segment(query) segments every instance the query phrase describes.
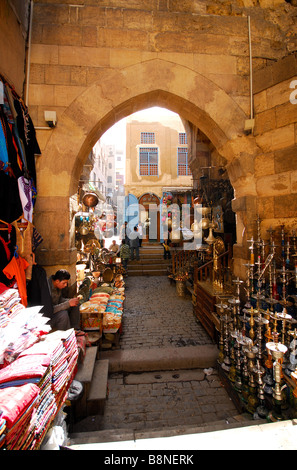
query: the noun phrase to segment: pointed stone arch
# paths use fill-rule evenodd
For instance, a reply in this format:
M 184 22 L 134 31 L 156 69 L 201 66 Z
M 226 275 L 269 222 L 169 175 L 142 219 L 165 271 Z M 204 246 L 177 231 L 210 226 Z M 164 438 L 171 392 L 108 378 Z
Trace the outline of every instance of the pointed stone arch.
M 191 122 L 203 132 L 227 161 L 231 162 L 234 156 L 232 142 L 243 135 L 244 123 L 247 116 L 233 99 L 213 82 L 202 75 L 187 67 L 171 62 L 158 59 L 154 59 L 117 70 L 105 69 L 98 73 L 98 79 L 74 100 L 61 116 L 57 125 L 48 141 L 38 165 L 38 196 L 35 212 L 36 225 L 44 236 L 43 248 L 39 253 L 39 264 L 56 266 L 76 264 L 76 253 L 69 231 L 69 196 L 75 193 L 83 165 L 92 147 L 105 131 L 121 119 L 139 110 L 154 106 L 165 107 L 177 113 L 183 118 Z

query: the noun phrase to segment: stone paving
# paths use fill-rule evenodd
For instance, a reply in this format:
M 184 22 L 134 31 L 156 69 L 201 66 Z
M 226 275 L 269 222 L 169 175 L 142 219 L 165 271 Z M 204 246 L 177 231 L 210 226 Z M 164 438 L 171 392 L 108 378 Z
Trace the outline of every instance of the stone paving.
M 210 370 L 174 370 L 134 373 L 116 372 L 110 374 L 108 382 L 109 394 L 105 407 L 104 416 L 94 416 L 75 425 L 74 432 L 109 430 L 120 430 L 130 432 L 136 432 L 205 425 L 220 420 L 227 422 L 239 413 L 220 382 L 217 371 L 214 367 Z M 131 277 L 125 282 L 127 286 L 123 327 L 123 332 L 120 343 L 120 349 L 139 348 L 181 348 L 191 345 L 213 344 L 211 340 L 201 325 L 194 317 L 192 308 L 191 297 L 181 298 L 176 295 L 174 284 L 170 284 L 167 277 Z
M 123 323 L 123 334 L 121 338 L 121 349 L 147 348 L 151 347 L 155 348 L 193 346 L 199 345 L 212 344 L 212 342 L 200 323 L 197 322 L 193 314 L 193 308 L 190 295 L 184 297 L 178 297 L 176 293 L 175 284 L 171 284 L 166 276 L 145 276 L 141 277 L 130 277 L 126 282 L 127 287 Z

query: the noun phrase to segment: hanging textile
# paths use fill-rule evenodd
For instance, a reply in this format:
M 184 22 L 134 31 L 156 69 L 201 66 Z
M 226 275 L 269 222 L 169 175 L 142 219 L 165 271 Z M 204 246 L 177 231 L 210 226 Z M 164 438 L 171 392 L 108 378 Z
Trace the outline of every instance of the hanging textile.
M 33 234 L 33 223 L 25 221 L 25 223 L 18 221 L 14 221 L 12 224 L 15 229 L 16 233 L 16 245 L 18 248 L 18 255 L 25 259 L 28 263 L 28 267 L 26 270 L 26 280 L 30 280 L 32 276 L 33 258 L 32 246 Z
M 4 267 L 3 273 L 10 279 L 15 279 L 17 284 L 19 293 L 21 298 L 21 303 L 27 308 L 27 296 L 26 281 L 26 277 L 25 272 L 28 265 L 27 261 L 19 256 L 13 256 L 11 260 L 5 268 Z
M 1 117 L 0 115 L 0 170 L 7 171 L 8 171 L 9 161 L 5 135 L 4 128 Z
M 0 220 L 0 283 L 1 283 L 7 286 L 10 286 L 12 282 L 3 272 L 3 270 L 7 265 L 10 261 L 14 255 L 16 242 L 16 236 L 15 229 L 12 225 Z
M 10 223 L 17 219 L 23 214 L 23 210 L 20 198 L 18 186 L 18 181 L 14 178 L 10 176 L 3 171 L 0 171 L 0 219 Z
M 37 140 L 34 126 L 28 111 L 27 107 L 16 93 L 14 89 L 0 76 L 1 91 L 0 108 L 0 173 L 5 173 L 15 179 L 19 180 L 17 189 L 21 203 L 25 208 L 24 212 L 27 212 L 27 220 L 32 221 L 32 213 L 37 191 L 35 159 L 35 155 L 40 155 L 41 153 Z M 30 192 L 27 191 L 30 185 Z M 18 218 L 14 216 L 13 220 Z
M 24 217 L 27 221 L 32 222 L 33 214 L 32 188 L 31 181 L 24 177 L 24 176 L 20 176 L 22 177 L 18 178 L 18 183 L 19 193 L 23 210 L 24 216 Z

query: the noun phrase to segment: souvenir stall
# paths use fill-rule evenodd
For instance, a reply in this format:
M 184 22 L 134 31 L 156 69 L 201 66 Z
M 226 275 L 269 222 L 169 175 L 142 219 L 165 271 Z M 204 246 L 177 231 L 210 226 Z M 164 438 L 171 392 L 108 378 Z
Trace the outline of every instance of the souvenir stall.
M 97 343 L 100 349 L 117 348 L 119 345 L 120 335 L 122 331 L 122 325 L 125 295 L 125 285 L 122 274 L 113 275 L 111 269 L 107 267 L 100 278 L 86 277 L 82 283 L 78 293 L 81 298 L 80 308 L 81 320 L 81 329 L 87 333 L 89 338 L 92 343 Z
M 42 241 L 42 237 L 34 227 L 33 212 L 37 194 L 36 185 L 35 156 L 40 154 L 34 127 L 27 108 L 22 100 L 4 78 L 0 76 L 0 448 L 7 450 L 33 450 L 41 448 L 49 430 L 54 427 L 57 419 L 62 420 L 63 409 L 76 369 L 78 354 L 78 346 L 74 330 L 52 332 L 48 323 L 49 319 L 43 311 L 44 303 L 37 307 L 32 306 L 31 297 L 38 272 L 45 276 L 45 271 L 35 263 L 35 250 Z
M 180 230 L 181 237 L 180 242 L 177 235 L 180 222 L 176 217 L 174 207 L 170 213 L 171 221 L 171 236 L 175 232 L 174 238 L 179 242 L 172 244 L 171 250 L 172 264 L 169 278 L 175 281 L 178 296 L 184 296 L 187 288 L 193 296 L 193 303 L 196 304 L 196 292 L 194 288 L 197 279 L 197 271 L 201 275 L 209 272 L 215 266 L 214 272 L 217 277 L 217 283 L 221 282 L 223 277 L 230 277 L 230 261 L 232 257 L 232 247 L 235 240 L 235 220 L 230 205 L 233 191 L 228 180 L 215 180 L 202 177 L 200 182 L 201 186 L 199 190 L 193 192 L 190 215 L 191 226 L 189 230 L 181 225 Z M 167 207 L 171 207 L 172 199 L 166 200 Z M 181 211 L 177 210 L 178 216 Z
M 79 220 L 77 224 L 77 233 L 76 237 L 78 253 L 78 259 L 76 267 L 77 274 L 78 296 L 80 297 L 81 325 L 81 329 L 86 332 L 91 343 L 97 343 L 101 348 L 115 347 L 118 345 L 121 330 L 125 283 L 123 279 L 124 270 L 121 261 L 116 252 L 104 247 L 104 242 L 100 239 L 99 230 L 101 234 L 106 233 L 106 220 L 108 220 L 105 215 L 99 220 L 91 215 L 87 211 L 88 217 L 83 219 L 79 216 Z M 90 194 L 88 201 L 84 197 L 85 203 L 91 202 Z M 97 202 L 92 200 L 92 204 Z M 105 240 L 103 234 L 101 238 Z M 111 222 L 114 225 L 113 219 Z
M 40 311 L 41 307 L 24 307 L 18 288 L 3 288 L 0 297 L 0 420 L 0 448 L 8 450 L 33 450 L 40 449 L 48 431 L 54 426 L 59 413 L 63 413 L 63 406 L 67 399 L 69 389 L 75 374 L 78 356 L 78 349 L 76 337 L 74 330 L 52 332 L 47 319 Z
M 208 322 L 216 330 L 219 349 L 218 365 L 220 376 L 239 410 L 249 412 L 255 419 L 260 418 L 272 422 L 296 418 L 297 414 L 297 304 L 297 239 L 295 233 L 283 226 L 268 230 L 266 239 L 261 238 L 261 222 L 259 217 L 257 234 L 249 242 L 250 260 L 245 264 L 247 280 L 233 279 L 226 290 L 224 285 L 213 286 L 213 304 L 208 309 Z

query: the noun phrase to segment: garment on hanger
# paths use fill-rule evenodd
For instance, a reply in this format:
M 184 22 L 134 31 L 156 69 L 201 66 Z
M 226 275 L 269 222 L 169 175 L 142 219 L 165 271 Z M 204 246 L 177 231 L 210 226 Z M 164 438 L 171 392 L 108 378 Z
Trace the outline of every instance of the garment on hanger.
M 7 278 L 3 271 L 3 270 L 14 255 L 16 242 L 16 236 L 15 229 L 12 225 L 0 220 L 0 283 L 10 286 L 11 284 L 11 280 Z
M 43 238 L 36 228 L 37 227 L 33 226 L 33 230 L 32 245 L 32 249 L 33 253 L 34 253 L 39 245 L 43 242 Z
M 37 141 L 34 125 L 30 116 L 27 108 L 24 104 L 20 99 L 14 99 L 14 107 L 16 111 L 17 115 L 16 122 L 17 124 L 18 134 L 24 146 L 25 153 L 26 157 L 26 166 L 29 176 L 33 179 L 33 183 L 36 188 L 36 174 L 35 159 L 35 155 L 41 155 L 41 151 Z
M 26 178 L 22 175 L 18 180 L 18 185 L 20 198 L 22 205 L 23 209 L 24 217 L 27 221 L 32 223 L 33 217 L 33 211 L 32 192 L 32 188 L 31 181 Z
M 0 170 L 4 171 L 8 171 L 9 162 L 7 146 L 6 141 L 5 131 L 5 127 L 0 116 Z
M 6 115 L 4 111 L 3 104 L 0 108 L 0 118 L 2 127 L 5 137 L 6 146 L 8 155 L 8 165 L 5 171 L 11 176 L 17 178 L 22 175 L 23 172 L 22 163 L 19 156 L 18 149 L 12 131 L 12 124 L 8 120 Z
M 2 135 L 1 141 L 2 150 L 5 149 L 2 145 L 6 144 L 9 165 L 6 171 L 10 171 L 16 179 L 23 175 L 32 180 L 34 188 L 37 188 L 36 178 L 35 155 L 40 155 L 41 151 L 37 141 L 35 129 L 27 107 L 15 91 L 5 80 L 2 76 L 0 76 L 1 90 L 0 114 L 4 140 Z
M 16 179 L 10 176 L 3 171 L 0 171 L 0 202 L 1 200 L 0 209 L 0 219 L 10 223 L 19 218 L 23 213 L 23 209 L 19 194 L 18 183 Z
M 13 256 L 11 260 L 3 270 L 3 273 L 10 279 L 15 279 L 16 281 L 22 305 L 27 306 L 27 296 L 26 277 L 25 272 L 28 266 L 28 264 L 26 260 L 19 256 Z
M 32 247 L 33 231 L 33 223 L 26 221 L 23 224 L 19 218 L 11 224 L 15 227 L 16 237 L 16 243 L 18 255 L 25 259 L 28 263 L 28 267 L 26 270 L 26 279 L 30 280 L 32 275 L 33 257 Z
M 15 152 L 15 157 L 14 162 L 11 162 L 12 166 L 15 176 L 26 167 L 26 163 L 16 125 L 16 120 L 17 114 L 14 107 L 14 103 L 11 91 L 7 84 L 4 86 L 3 103 L 3 111 L 6 118 L 9 130 L 10 130 L 12 142 Z M 15 163 L 17 167 L 13 168 Z

